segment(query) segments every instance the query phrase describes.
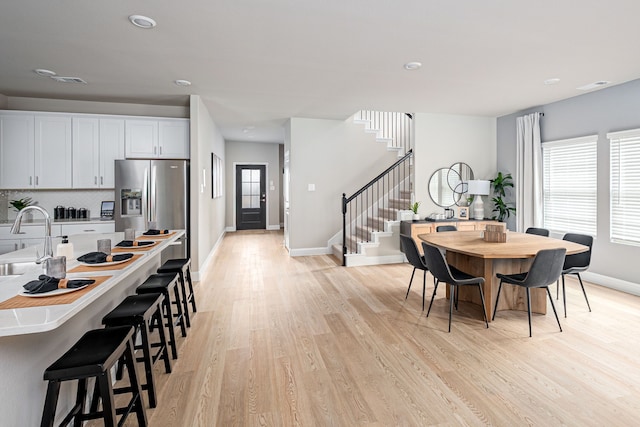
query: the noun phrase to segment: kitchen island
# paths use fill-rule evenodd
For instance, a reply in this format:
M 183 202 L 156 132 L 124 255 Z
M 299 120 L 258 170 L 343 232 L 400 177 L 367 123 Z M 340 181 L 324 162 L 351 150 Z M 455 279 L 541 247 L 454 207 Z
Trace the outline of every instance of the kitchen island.
M 67 277 L 109 277 L 100 284 L 71 303 L 38 307 L 0 309 L 0 377 L 4 385 L 0 389 L 0 413 L 2 417 L 0 424 L 10 426 L 39 426 L 47 384 L 42 378 L 44 370 L 59 357 L 88 330 L 102 327 L 100 319 L 127 296 L 135 293 L 135 288 L 160 266 L 162 251 L 183 235 L 184 230 L 177 230 L 173 235 L 161 240 L 147 251 L 130 251 L 141 255 L 123 268 L 118 270 L 72 273 L 80 264 L 75 258 L 86 253 L 96 251 L 96 240 L 108 238 L 114 245 L 123 239 L 123 233 L 87 234 L 70 236 L 69 240 L 74 244 L 74 259 L 67 261 Z M 20 276 L 0 277 L 0 304 L 13 298 L 20 293 L 24 284 L 42 274 L 42 266 L 36 264 Z M 35 261 L 37 248 L 31 247 L 0 256 L 0 264 L 21 261 Z M 73 406 L 75 385 L 62 384 L 57 414 L 63 414 Z

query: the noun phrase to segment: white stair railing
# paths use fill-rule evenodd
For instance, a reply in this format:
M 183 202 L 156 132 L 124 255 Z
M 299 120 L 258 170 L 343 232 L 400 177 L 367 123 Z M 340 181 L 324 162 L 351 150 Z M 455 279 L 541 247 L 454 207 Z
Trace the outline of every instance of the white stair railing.
M 359 123 L 363 123 L 368 131 L 376 132 L 376 139 L 387 141 L 391 147 L 397 148 L 403 155 L 413 148 L 413 130 L 412 115 L 409 113 L 391 112 L 387 112 L 368 110 L 361 110 L 354 115 L 354 122 Z

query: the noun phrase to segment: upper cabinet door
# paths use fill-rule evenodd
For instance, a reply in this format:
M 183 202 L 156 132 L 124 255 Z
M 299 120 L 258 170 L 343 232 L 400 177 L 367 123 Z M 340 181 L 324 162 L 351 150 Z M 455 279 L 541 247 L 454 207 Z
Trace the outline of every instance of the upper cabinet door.
M 35 116 L 35 123 L 35 188 L 51 188 L 72 188 L 72 132 L 71 117 L 57 116 Z
M 158 120 L 126 120 L 125 129 L 126 153 L 126 158 L 154 158 L 158 156 Z
M 100 119 L 100 169 L 99 183 L 101 188 L 115 188 L 114 174 L 115 168 L 115 160 L 121 159 L 125 158 L 125 119 Z
M 5 189 L 20 189 L 33 188 L 34 184 L 34 115 L 16 115 L 12 114 L 4 115 L 0 115 L 0 188 Z
M 99 188 L 99 119 L 95 118 L 72 117 L 73 135 L 73 188 Z
M 158 158 L 183 159 L 189 159 L 189 120 L 161 120 L 159 123 L 159 143 Z

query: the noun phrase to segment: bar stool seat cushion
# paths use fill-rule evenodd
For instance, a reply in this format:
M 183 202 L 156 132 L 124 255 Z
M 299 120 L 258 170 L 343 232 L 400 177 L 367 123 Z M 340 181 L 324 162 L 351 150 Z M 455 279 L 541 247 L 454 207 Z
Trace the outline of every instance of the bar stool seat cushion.
M 134 328 L 130 326 L 120 326 L 112 328 L 92 330 L 87 332 L 73 347 L 45 370 L 44 375 L 44 380 L 58 380 L 73 379 L 99 375 L 107 368 L 115 363 L 122 351 L 118 351 L 120 346 L 124 347 L 133 334 Z
M 184 259 L 172 259 L 168 260 L 164 263 L 162 265 L 157 271 L 158 273 L 162 273 L 175 271 L 183 269 L 185 265 L 190 264 L 190 258 Z

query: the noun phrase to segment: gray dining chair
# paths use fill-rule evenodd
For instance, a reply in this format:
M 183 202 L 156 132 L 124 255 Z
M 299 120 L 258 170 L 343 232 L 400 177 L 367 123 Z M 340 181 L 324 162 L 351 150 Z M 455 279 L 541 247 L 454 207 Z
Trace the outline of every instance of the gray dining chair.
M 436 232 L 440 232 L 457 231 L 457 227 L 453 225 L 442 225 L 436 227 Z
M 422 310 L 424 312 L 426 284 L 426 274 L 428 269 L 424 261 L 424 257 L 419 254 L 417 245 L 413 239 L 409 236 L 401 234 L 400 238 L 402 249 L 408 261 L 413 267 L 413 269 L 409 285 L 405 296 L 405 300 L 407 299 L 409 294 L 416 269 L 423 270 L 423 285 L 422 306 Z
M 566 319 L 566 302 L 565 279 L 565 275 L 570 274 L 576 275 L 578 279 L 590 313 L 591 311 L 589 301 L 581 278 L 580 273 L 589 269 L 593 242 L 593 237 L 588 235 L 572 233 L 567 233 L 563 238 L 563 240 L 580 244 L 589 247 L 588 251 L 583 252 L 566 256 L 563 267 L 561 276 L 562 282 L 562 288 L 564 312 L 564 316 Z
M 450 285 L 449 321 L 448 332 L 451 332 L 451 323 L 455 291 L 457 287 L 462 286 L 474 285 L 478 287 L 480 294 L 483 314 L 486 326 L 488 329 L 488 315 L 486 311 L 482 286 L 484 283 L 484 277 L 475 277 L 459 270 L 452 266 L 448 265 L 442 252 L 436 247 L 423 242 L 422 244 L 424 253 L 425 262 L 427 267 L 436 280 L 433 293 L 431 299 L 427 313 L 428 318 L 437 290 L 438 285 L 441 281 Z
M 524 232 L 527 234 L 532 234 L 547 237 L 549 237 L 549 230 L 544 228 L 530 227 Z
M 496 274 L 500 281 L 499 287 L 497 293 L 492 320 L 494 320 L 497 310 L 502 284 L 506 283 L 526 288 L 528 318 L 529 324 L 529 336 L 532 337 L 531 314 L 531 305 L 530 288 L 546 288 L 547 293 L 561 333 L 562 329 L 548 286 L 558 280 L 561 274 L 566 252 L 566 248 L 556 248 L 558 249 L 539 250 L 535 257 L 528 272 L 512 274 Z

